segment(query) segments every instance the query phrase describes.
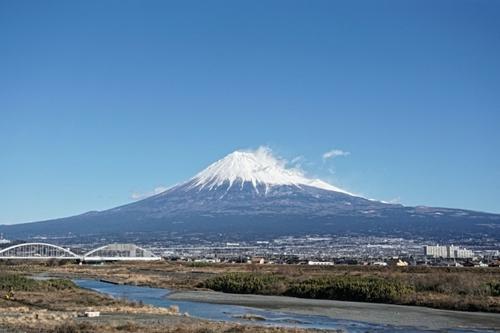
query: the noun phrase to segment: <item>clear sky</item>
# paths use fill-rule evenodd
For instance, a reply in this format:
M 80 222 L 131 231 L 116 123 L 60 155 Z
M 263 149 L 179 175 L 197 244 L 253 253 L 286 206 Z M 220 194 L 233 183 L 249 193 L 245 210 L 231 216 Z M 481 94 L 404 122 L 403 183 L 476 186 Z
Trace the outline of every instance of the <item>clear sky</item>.
M 237 149 L 269 146 L 278 156 L 298 162 L 308 174 L 317 176 L 347 190 L 372 198 L 412 205 L 431 205 L 500 212 L 500 1 L 469 0 L 361 1 L 204 1 L 46 1 L 0 0 L 0 223 L 15 223 L 59 217 L 121 205 L 157 188 L 185 181 L 210 163 Z M 338 149 L 325 159 L 322 154 Z

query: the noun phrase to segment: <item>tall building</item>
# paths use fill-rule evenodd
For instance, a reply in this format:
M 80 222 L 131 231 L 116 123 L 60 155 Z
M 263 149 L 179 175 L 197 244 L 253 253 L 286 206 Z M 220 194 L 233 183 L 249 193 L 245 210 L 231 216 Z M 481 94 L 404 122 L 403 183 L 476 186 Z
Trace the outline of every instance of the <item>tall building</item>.
M 455 250 L 455 258 L 472 258 L 473 256 L 473 252 L 470 250 L 464 248 L 462 249 L 458 248 L 460 249 Z
M 424 255 L 429 257 L 440 258 L 473 258 L 473 252 L 465 248 L 461 248 L 453 245 L 447 246 L 439 245 L 434 246 L 427 246 L 429 245 L 424 246 Z
M 440 246 L 439 244 L 435 246 L 427 246 L 429 245 L 424 246 L 424 255 L 430 257 L 435 257 L 439 258 L 440 257 L 444 258 L 448 257 L 447 247 L 445 246 Z

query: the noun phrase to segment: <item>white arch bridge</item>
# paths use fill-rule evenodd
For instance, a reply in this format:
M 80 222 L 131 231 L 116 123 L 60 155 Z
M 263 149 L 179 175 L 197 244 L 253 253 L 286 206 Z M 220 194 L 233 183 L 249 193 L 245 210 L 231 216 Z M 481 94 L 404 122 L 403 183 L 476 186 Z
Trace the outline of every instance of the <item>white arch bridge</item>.
M 97 261 L 150 261 L 161 260 L 161 257 L 157 256 L 150 251 L 133 244 L 111 244 L 94 249 L 82 255 L 76 254 L 70 250 L 56 245 L 44 243 L 22 243 L 0 250 L 0 260 L 16 259 L 25 260 L 47 260 L 51 259 L 66 260 L 76 260 L 88 262 Z

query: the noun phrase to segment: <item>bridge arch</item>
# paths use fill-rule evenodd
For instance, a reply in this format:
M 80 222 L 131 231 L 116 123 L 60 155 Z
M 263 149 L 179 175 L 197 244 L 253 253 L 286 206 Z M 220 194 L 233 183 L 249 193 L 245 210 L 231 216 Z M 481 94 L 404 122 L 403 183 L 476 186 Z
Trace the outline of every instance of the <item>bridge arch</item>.
M 8 247 L 4 249 L 0 250 L 0 259 L 80 259 L 80 256 L 77 255 L 69 250 L 56 245 L 44 243 L 23 243 Z

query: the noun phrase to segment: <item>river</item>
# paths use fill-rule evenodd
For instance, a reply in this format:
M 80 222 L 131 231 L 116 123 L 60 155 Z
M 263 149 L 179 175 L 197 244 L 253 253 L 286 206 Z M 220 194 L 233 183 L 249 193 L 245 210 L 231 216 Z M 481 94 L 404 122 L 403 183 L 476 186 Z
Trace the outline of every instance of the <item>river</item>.
M 182 313 L 186 312 L 193 317 L 217 321 L 225 321 L 259 325 L 324 329 L 341 329 L 347 332 L 357 333 L 378 332 L 398 333 L 443 332 L 443 330 L 430 330 L 423 325 L 418 327 L 412 326 L 389 325 L 380 323 L 371 323 L 363 320 L 347 320 L 321 315 L 304 314 L 293 312 L 278 311 L 246 306 L 174 299 L 168 298 L 171 293 L 168 289 L 123 285 L 116 285 L 94 280 L 75 279 L 74 281 L 78 286 L 105 294 L 115 298 L 124 299 L 160 307 L 169 307 L 176 304 Z M 495 330 L 450 328 L 444 332 L 457 333 L 474 332 L 478 333 L 495 332 Z M 255 320 L 242 319 L 246 316 Z

